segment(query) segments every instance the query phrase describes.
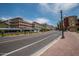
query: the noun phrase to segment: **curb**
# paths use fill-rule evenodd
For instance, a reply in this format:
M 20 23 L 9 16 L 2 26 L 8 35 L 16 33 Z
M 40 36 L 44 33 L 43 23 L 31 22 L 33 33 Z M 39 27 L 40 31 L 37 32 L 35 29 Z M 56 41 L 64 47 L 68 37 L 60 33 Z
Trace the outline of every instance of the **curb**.
M 60 40 L 61 36 L 59 36 L 59 37 L 55 39 L 55 40 L 51 42 L 43 48 L 36 52 L 31 55 L 32 56 L 39 56 L 43 54 L 45 52 L 52 46 L 59 40 Z

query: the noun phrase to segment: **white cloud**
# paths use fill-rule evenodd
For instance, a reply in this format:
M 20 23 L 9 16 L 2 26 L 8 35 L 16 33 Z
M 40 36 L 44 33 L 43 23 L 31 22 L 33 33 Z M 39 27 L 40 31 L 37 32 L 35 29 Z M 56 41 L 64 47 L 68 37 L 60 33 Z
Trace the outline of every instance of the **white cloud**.
M 42 24 L 44 23 L 51 24 L 49 20 L 50 19 L 42 18 L 36 18 L 34 21 L 39 23 Z
M 56 13 L 61 10 L 66 11 L 68 11 L 77 6 L 79 4 L 67 3 L 63 4 L 65 3 L 59 3 L 61 4 L 54 4 L 55 8 L 54 6 L 54 9 Z
M 38 18 L 33 19 L 35 20 L 25 19 L 27 22 L 33 23 L 31 22 L 36 22 L 42 24 L 46 23 L 50 25 L 53 25 L 51 24 L 49 19 L 43 18 L 38 17 Z
M 79 5 L 76 3 L 56 3 L 52 4 L 39 4 L 43 12 L 46 12 L 44 11 L 49 12 L 57 13 L 61 10 L 65 11 L 65 12 L 70 10 L 75 7 Z
M 32 23 L 33 21 L 34 20 L 24 19 L 26 22 Z
M 13 18 L 11 17 L 1 17 L 2 20 L 7 20 Z
M 39 6 L 41 7 L 40 11 L 41 10 L 45 12 L 45 11 L 48 12 L 52 10 L 50 9 L 48 4 L 44 3 L 40 3 Z M 38 9 L 39 9 L 39 8 L 38 7 Z

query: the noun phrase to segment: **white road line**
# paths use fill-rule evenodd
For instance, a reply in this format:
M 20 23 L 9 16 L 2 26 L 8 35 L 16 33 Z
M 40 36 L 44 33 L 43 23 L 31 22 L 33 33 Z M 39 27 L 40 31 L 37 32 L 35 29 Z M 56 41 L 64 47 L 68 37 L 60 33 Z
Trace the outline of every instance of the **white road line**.
M 61 36 L 58 37 L 58 38 L 51 42 L 43 48 L 36 52 L 30 55 L 33 56 L 40 56 L 41 55 L 46 51 L 52 46 L 59 40 Z
M 47 36 L 47 37 L 38 41 L 32 43 L 28 45 L 22 47 L 18 49 L 12 51 L 8 53 L 3 54 L 2 56 L 6 56 L 13 53 L 21 50 L 28 47 L 40 42 L 48 38 L 49 37 L 53 36 L 51 35 L 52 36 Z

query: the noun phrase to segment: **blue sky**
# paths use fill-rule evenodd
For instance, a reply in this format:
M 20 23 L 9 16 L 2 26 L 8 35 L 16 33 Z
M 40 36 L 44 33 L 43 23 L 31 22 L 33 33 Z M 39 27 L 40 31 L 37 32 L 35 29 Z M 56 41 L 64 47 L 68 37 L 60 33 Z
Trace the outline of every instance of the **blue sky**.
M 79 5 L 78 7 L 79 4 L 75 3 L 77 4 L 71 4 L 73 3 L 67 4 L 62 3 L 58 4 L 59 3 L 55 4 L 56 3 L 52 4 L 54 3 L 50 4 L 47 4 L 43 3 L 45 4 L 41 3 L 43 4 L 39 3 L 40 4 L 32 3 L 24 3 L 26 4 L 22 3 L 24 4 L 20 3 L 15 3 L 17 4 L 13 3 L 5 3 L 3 4 L 4 3 L 0 4 L 0 18 L 7 19 L 11 18 L 18 17 L 18 16 L 23 18 L 23 19 L 27 21 L 27 20 L 31 22 L 31 21 L 35 21 L 41 23 L 46 23 L 51 24 L 55 26 L 56 26 L 57 22 L 60 21 L 60 12 L 59 12 L 62 8 L 63 12 L 63 17 L 68 16 L 73 16 L 74 15 L 79 16 Z

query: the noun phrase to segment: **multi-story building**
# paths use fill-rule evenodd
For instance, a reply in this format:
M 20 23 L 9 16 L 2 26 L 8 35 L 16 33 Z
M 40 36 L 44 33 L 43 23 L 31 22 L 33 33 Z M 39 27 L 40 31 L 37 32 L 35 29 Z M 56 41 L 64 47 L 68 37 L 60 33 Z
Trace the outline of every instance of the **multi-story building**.
M 76 31 L 77 28 L 76 28 L 77 16 L 69 16 L 68 19 L 69 25 L 68 29 L 71 31 Z
M 64 29 L 67 30 L 69 25 L 68 18 L 69 17 L 65 17 L 64 20 Z
M 2 21 L 0 21 L 0 28 L 8 28 L 8 24 L 7 24 Z
M 6 21 L 5 21 L 9 26 L 7 27 L 14 28 L 19 28 L 23 30 L 32 30 L 32 24 L 28 22 L 23 20 L 22 18 L 18 17 L 17 18 L 13 18 Z
M 46 24 L 41 24 L 36 22 L 30 23 L 26 21 L 25 22 L 22 18 L 18 17 L 17 18 L 13 18 L 5 21 L 4 22 L 8 24 L 8 28 L 14 28 L 23 30 L 27 31 L 25 30 L 30 31 L 39 32 L 43 30 L 43 29 L 48 30 L 52 30 L 53 28 L 53 26 Z
M 49 25 L 45 23 L 46 24 L 42 24 L 35 22 L 34 21 L 32 25 L 33 25 L 34 32 L 44 31 L 53 30 L 55 28 L 51 25 Z
M 33 22 L 32 25 L 34 32 L 38 32 L 41 31 L 42 27 L 42 25 L 36 22 Z
M 45 23 L 46 24 L 40 24 L 42 25 L 42 29 L 49 30 L 53 30 L 55 28 L 51 25 L 49 25 Z
M 64 20 L 64 27 L 63 25 L 64 29 L 71 31 L 76 31 L 77 29 L 76 24 L 77 20 L 77 16 L 67 16 L 69 17 L 65 17 Z
M 77 30 L 78 32 L 79 30 L 79 19 L 78 19 L 76 24 Z

